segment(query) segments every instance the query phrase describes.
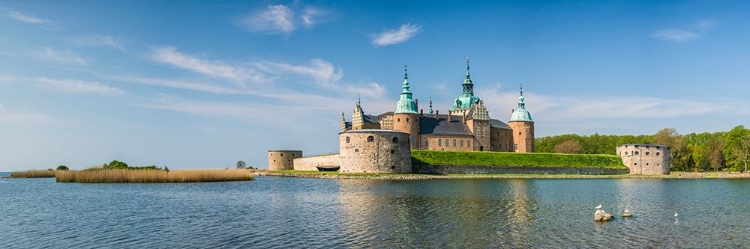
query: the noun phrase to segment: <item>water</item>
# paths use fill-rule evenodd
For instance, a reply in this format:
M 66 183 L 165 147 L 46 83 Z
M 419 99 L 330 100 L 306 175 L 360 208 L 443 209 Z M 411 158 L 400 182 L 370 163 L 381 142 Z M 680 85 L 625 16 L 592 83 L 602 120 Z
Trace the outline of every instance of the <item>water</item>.
M 176 184 L 93 184 L 55 183 L 53 179 L 0 179 L 0 248 L 261 248 L 395 248 L 554 248 L 647 247 L 680 248 L 686 247 L 743 248 L 750 239 L 750 223 L 744 220 L 750 204 L 750 179 L 507 179 L 386 181 L 256 177 L 256 181 L 244 182 Z M 619 218 L 609 223 L 593 223 L 594 206 L 600 205 Z M 627 207 L 636 217 L 625 219 L 618 217 Z

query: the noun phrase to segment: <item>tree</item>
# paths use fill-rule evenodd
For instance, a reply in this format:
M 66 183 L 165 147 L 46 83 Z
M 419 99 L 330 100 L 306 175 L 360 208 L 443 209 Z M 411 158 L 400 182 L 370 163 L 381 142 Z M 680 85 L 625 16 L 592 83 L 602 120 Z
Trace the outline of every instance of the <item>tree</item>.
M 247 164 L 243 161 L 241 160 L 239 161 L 238 161 L 236 165 L 236 169 L 245 169 Z
M 61 171 L 66 171 L 70 169 L 65 165 L 60 165 L 55 169 Z
M 109 163 L 110 164 L 105 164 L 103 167 L 106 169 L 128 169 L 129 166 L 124 162 L 114 160 Z
M 580 153 L 582 148 L 580 144 L 576 141 L 572 140 L 567 140 L 555 146 L 554 147 L 553 152 L 557 153 L 561 153 L 576 154 Z
M 653 143 L 660 145 L 665 145 L 670 147 L 670 153 L 672 168 L 677 169 L 687 169 L 692 165 L 691 158 L 691 153 L 684 138 L 679 134 L 675 128 L 669 127 L 670 128 L 665 128 L 657 132 L 653 137 Z
M 724 164 L 725 160 L 723 151 L 724 145 L 723 137 L 716 136 L 710 138 L 708 145 L 708 160 L 711 167 L 716 171 L 721 168 Z
M 724 149 L 724 153 L 727 160 L 727 166 L 739 171 L 744 165 L 744 171 L 747 171 L 748 158 L 750 155 L 750 130 L 746 129 L 743 125 L 740 125 L 735 127 L 725 134 L 724 137 L 726 142 L 726 146 Z

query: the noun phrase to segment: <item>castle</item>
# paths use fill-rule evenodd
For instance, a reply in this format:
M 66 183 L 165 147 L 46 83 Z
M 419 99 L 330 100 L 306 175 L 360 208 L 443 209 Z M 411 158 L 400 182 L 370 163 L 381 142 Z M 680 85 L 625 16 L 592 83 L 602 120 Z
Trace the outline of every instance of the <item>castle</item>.
M 452 106 L 446 114 L 440 114 L 436 109 L 433 113 L 432 103 L 430 99 L 428 114 L 419 108 L 417 100 L 413 99 L 406 68 L 400 98 L 396 106 L 395 112 L 388 112 L 375 116 L 365 114 L 360 102 L 356 103 L 351 122 L 347 122 L 342 112 L 341 133 L 351 130 L 372 129 L 395 130 L 410 134 L 410 149 L 433 150 L 473 151 L 534 152 L 534 122 L 525 107 L 522 87 L 518 101 L 518 108 L 512 111 L 511 119 L 507 124 L 497 119 L 491 119 L 483 101 L 474 95 L 472 82 L 469 70 L 469 60 L 467 59 L 466 75 L 462 85 L 463 91 L 461 95 L 456 98 Z
M 474 95 L 468 58 L 467 57 L 466 75 L 462 85 L 463 91 L 456 99 L 446 114 L 439 114 L 438 110 L 433 111 L 431 99 L 427 115 L 419 108 L 417 100 L 413 98 L 408 79 L 407 68 L 404 69 L 404 79 L 401 93 L 394 112 L 388 112 L 375 116 L 365 114 L 360 101 L 356 102 L 351 122 L 347 122 L 342 112 L 341 131 L 339 135 L 339 153 L 335 154 L 306 157 L 302 157 L 302 151 L 294 150 L 268 150 L 269 170 L 319 170 L 336 168 L 345 173 L 411 173 L 411 149 L 432 150 L 529 152 L 534 152 L 534 123 L 529 112 L 525 109 L 525 105 L 522 87 L 518 101 L 518 108 L 513 110 L 508 124 L 496 119 L 491 119 L 483 101 Z
M 649 144 L 624 144 L 617 147 L 616 151 L 618 156 L 622 158 L 624 165 L 628 167 L 630 174 L 669 174 L 670 170 L 670 146 Z

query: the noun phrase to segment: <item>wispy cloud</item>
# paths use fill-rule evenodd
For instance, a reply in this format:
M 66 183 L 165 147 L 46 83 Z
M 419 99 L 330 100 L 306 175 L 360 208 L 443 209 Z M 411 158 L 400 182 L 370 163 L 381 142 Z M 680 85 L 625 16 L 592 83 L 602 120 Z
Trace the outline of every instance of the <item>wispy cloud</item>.
M 288 34 L 295 30 L 294 17 L 294 12 L 288 7 L 284 5 L 270 5 L 264 10 L 253 13 L 242 18 L 239 22 L 241 26 L 250 31 L 256 32 L 279 33 L 283 33 Z
M 54 123 L 55 119 L 51 115 L 39 112 L 27 110 L 10 110 L 1 104 L 0 105 L 0 123 L 13 124 L 17 124 L 24 125 L 31 124 Z
M 654 38 L 660 39 L 678 42 L 685 42 L 693 40 L 699 37 L 697 33 L 689 31 L 683 30 L 673 29 L 665 30 L 657 31 L 650 36 Z
M 31 54 L 40 60 L 50 62 L 66 64 L 74 64 L 85 65 L 87 64 L 87 60 L 80 56 L 70 51 L 62 51 L 47 47 L 40 51 L 32 52 Z
M 302 20 L 304 25 L 309 28 L 317 24 L 318 20 L 317 18 L 324 16 L 328 14 L 328 11 L 315 7 L 311 6 L 307 6 L 303 11 L 301 17 Z
M 401 43 L 407 41 L 417 35 L 420 31 L 422 26 L 420 25 L 413 25 L 408 23 L 400 26 L 399 30 L 391 30 L 385 31 L 381 33 L 373 35 L 372 43 L 377 46 L 384 46 L 396 44 Z
M 255 65 L 267 72 L 277 74 L 292 73 L 311 77 L 318 86 L 329 88 L 336 87 L 338 82 L 343 76 L 341 69 L 336 70 L 332 64 L 320 59 L 312 59 L 309 65 L 296 65 L 284 63 L 270 62 L 266 62 L 256 63 Z
M 125 47 L 119 39 L 110 36 L 94 35 L 84 35 L 80 36 L 76 36 L 69 38 L 70 42 L 76 45 L 80 46 L 103 47 L 108 47 L 122 51 L 124 51 Z
M 188 70 L 217 78 L 221 78 L 229 80 L 241 86 L 245 86 L 246 82 L 257 83 L 261 83 L 268 79 L 264 76 L 256 72 L 251 68 L 230 65 L 219 60 L 211 61 L 202 59 L 186 54 L 181 53 L 174 47 L 160 47 L 152 49 L 151 59 L 155 61 L 167 64 L 179 68 Z
M 90 93 L 96 94 L 105 95 L 124 94 L 124 91 L 118 88 L 107 85 L 102 83 L 69 79 L 50 79 L 42 77 L 40 78 L 36 78 L 30 79 L 36 82 L 42 83 L 46 87 L 66 92 L 81 93 L 85 94 Z
M 18 21 L 31 24 L 37 24 L 48 25 L 52 24 L 52 21 L 45 19 L 29 15 L 25 15 L 19 12 L 13 11 L 6 11 L 5 16 Z
M 665 29 L 657 31 L 651 34 L 651 37 L 654 38 L 668 41 L 679 42 L 686 42 L 694 40 L 699 38 L 707 31 L 713 28 L 718 22 L 713 20 L 703 20 L 694 24 L 691 28 L 683 29 Z

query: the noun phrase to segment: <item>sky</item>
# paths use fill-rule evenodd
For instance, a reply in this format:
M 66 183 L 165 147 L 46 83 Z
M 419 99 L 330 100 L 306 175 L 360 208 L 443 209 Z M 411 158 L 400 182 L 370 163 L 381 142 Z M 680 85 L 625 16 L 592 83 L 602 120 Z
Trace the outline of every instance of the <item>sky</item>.
M 396 109 L 406 64 L 412 91 L 425 111 L 431 97 L 435 109 L 445 113 L 462 90 L 468 56 L 476 95 L 484 101 L 492 118 L 507 122 L 523 84 L 526 107 L 534 118 L 537 137 L 564 134 L 653 134 L 662 128 L 675 127 L 679 133 L 727 131 L 737 125 L 750 125 L 750 24 L 749 1 L 0 1 L 0 171 L 54 168 L 61 164 L 78 170 L 120 159 L 132 165 L 156 165 L 176 169 L 199 168 L 233 168 L 240 159 L 257 168 L 267 168 L 267 150 L 296 149 L 307 155 L 337 152 L 342 111 L 349 121 L 358 97 L 366 114 L 376 115 Z

